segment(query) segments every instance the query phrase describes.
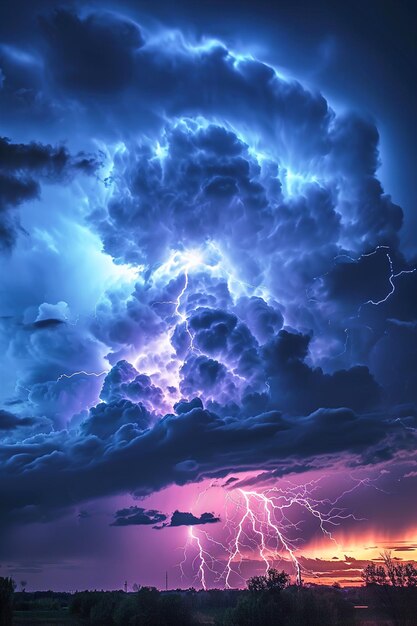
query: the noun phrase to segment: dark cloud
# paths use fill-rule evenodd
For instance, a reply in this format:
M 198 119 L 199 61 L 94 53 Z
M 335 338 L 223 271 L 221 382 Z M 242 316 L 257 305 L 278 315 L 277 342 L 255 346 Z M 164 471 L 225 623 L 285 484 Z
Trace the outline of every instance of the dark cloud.
M 180 386 L 182 394 L 190 396 L 199 391 L 204 391 L 210 394 L 220 391 L 227 376 L 227 370 L 224 365 L 213 359 L 201 355 L 201 356 L 192 357 L 183 364 L 181 371 L 183 378 Z
M 277 336 L 262 348 L 262 363 L 269 381 L 272 403 L 278 405 L 287 411 L 294 412 L 311 411 L 320 407 L 332 407 L 345 406 L 357 410 L 361 410 L 374 406 L 378 402 L 381 390 L 366 366 L 355 366 L 347 370 L 340 370 L 330 374 L 326 374 L 319 368 L 311 368 L 305 362 L 308 352 L 310 337 L 306 335 L 296 334 L 284 330 L 279 332 Z M 301 388 L 304 394 L 299 394 Z
M 115 526 L 142 525 L 151 525 L 163 522 L 167 519 L 167 515 L 155 510 L 147 510 L 143 508 L 135 506 L 131 506 L 131 507 L 118 510 L 115 514 L 115 519 L 110 525 Z
M 20 180 L 0 173 L 0 245 L 2 250 L 7 250 L 12 248 L 15 242 L 20 227 L 17 217 L 11 210 L 26 200 L 37 198 L 39 191 L 38 184 L 32 180 Z
M 145 431 L 136 420 L 143 415 L 143 408 L 129 404 L 130 416 L 120 411 L 125 405 L 107 408 L 111 418 L 107 420 L 105 404 L 91 411 L 91 425 L 84 423 L 79 437 L 63 432 L 37 436 L 20 443 L 4 445 L 0 448 L 2 464 L 0 487 L 4 496 L 1 505 L 6 522 L 6 513 L 27 516 L 28 501 L 32 508 L 32 519 L 48 510 L 56 510 L 95 497 L 128 491 L 144 495 L 174 483 L 179 485 L 209 477 L 223 477 L 240 470 L 273 468 L 280 465 L 290 472 L 293 462 L 316 458 L 316 464 L 334 462 L 343 454 L 357 466 L 377 464 L 394 457 L 399 449 L 412 449 L 415 444 L 415 417 L 406 412 L 400 421 L 378 414 L 358 415 L 347 409 L 321 409 L 305 417 L 286 418 L 277 411 L 249 417 L 221 417 L 199 407 L 178 415 L 167 415 Z
M 400 396 L 404 402 L 417 402 L 417 324 L 410 325 L 399 323 L 393 320 L 387 327 L 385 333 L 374 347 L 371 353 L 370 358 L 375 375 L 383 387 L 385 395 L 388 401 L 392 402 Z
M 0 409 L 0 431 L 8 431 L 23 426 L 31 426 L 37 421 L 30 417 L 20 417 L 6 410 Z
M 31 330 L 32 329 L 38 329 L 53 328 L 58 326 L 61 324 L 65 323 L 63 320 L 51 318 L 49 319 L 37 320 L 30 325 Z
M 134 22 L 113 12 L 100 11 L 92 12 L 81 18 L 77 13 L 61 8 L 49 16 L 40 18 L 41 27 L 49 47 L 49 57 L 51 61 L 51 67 L 55 80 L 70 90 L 112 95 L 119 91 L 128 84 L 132 77 L 134 65 L 134 54 L 144 43 L 140 29 Z
M 80 172 L 91 174 L 98 168 L 98 160 L 93 156 L 81 153 L 73 157 L 64 146 L 55 147 L 34 142 L 27 144 L 12 143 L 8 138 L 2 137 L 0 141 L 0 249 L 7 250 L 12 248 L 16 240 L 17 234 L 21 229 L 17 214 L 12 210 L 25 201 L 39 198 L 41 189 L 40 182 L 62 182 Z
M 90 174 L 96 170 L 98 163 L 94 156 L 81 153 L 73 157 L 64 146 L 57 146 L 45 145 L 36 142 L 32 142 L 28 144 L 12 143 L 10 139 L 3 137 L 0 140 L 0 170 L 14 174 L 24 173 L 35 174 L 45 180 L 50 179 L 54 181 L 59 177 L 69 173 L 71 171 L 78 171 Z
M 189 526 L 209 524 L 216 523 L 220 521 L 220 517 L 216 517 L 213 513 L 207 512 L 203 513 L 198 517 L 189 512 L 181 512 L 177 509 L 172 515 L 168 526 L 174 527 L 179 526 Z

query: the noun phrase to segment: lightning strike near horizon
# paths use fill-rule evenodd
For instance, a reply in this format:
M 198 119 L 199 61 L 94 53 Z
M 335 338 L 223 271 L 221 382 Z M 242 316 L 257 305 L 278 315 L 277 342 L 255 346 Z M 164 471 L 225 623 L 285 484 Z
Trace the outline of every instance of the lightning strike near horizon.
M 295 576 L 296 584 L 301 584 L 303 568 L 300 550 L 303 544 L 302 528 L 307 516 L 317 521 L 317 529 L 329 540 L 337 544 L 333 531 L 344 521 L 348 519 L 363 521 L 360 517 L 338 505 L 343 498 L 362 487 L 373 487 L 379 490 L 375 483 L 377 479 L 351 477 L 353 482 L 352 486 L 344 490 L 334 499 L 322 498 L 316 493 L 320 487 L 323 479 L 319 478 L 300 485 L 288 484 L 282 487 L 271 487 L 260 490 L 239 488 L 227 493 L 225 499 L 226 520 L 225 527 L 229 529 L 230 539 L 220 542 L 205 531 L 200 531 L 204 536 L 204 546 L 201 539 L 190 526 L 188 543 L 191 539 L 198 548 L 198 553 L 191 564 L 193 568 L 197 559 L 198 565 L 196 575 L 204 589 L 209 588 L 208 573 L 213 574 L 213 582 L 223 582 L 225 588 L 232 589 L 239 579 L 238 587 L 246 582 L 242 567 L 244 563 L 254 559 L 263 564 L 264 575 L 279 561 L 287 562 L 292 566 Z M 180 567 L 183 576 L 187 556 L 185 551 Z M 308 574 L 314 576 L 313 572 L 303 570 Z
M 206 582 L 206 578 L 205 569 L 207 566 L 205 558 L 205 552 L 202 547 L 199 537 L 194 534 L 192 525 L 190 527 L 189 532 L 191 539 L 195 541 L 198 547 L 198 553 L 199 565 L 198 569 L 200 574 L 200 579 L 203 589 L 205 590 L 207 589 Z
M 179 566 L 181 577 L 183 580 L 185 576 L 184 568 L 187 561 L 187 549 L 194 545 L 197 547 L 197 553 L 192 560 L 191 565 L 192 569 L 194 568 L 196 563 L 198 563 L 195 579 L 200 581 L 201 585 L 204 590 L 208 589 L 206 577 L 209 572 L 216 576 L 217 572 L 214 568 L 214 564 L 217 563 L 221 564 L 202 544 L 200 538 L 192 526 L 189 525 L 187 541 L 184 547 L 184 557 Z M 209 542 L 220 547 L 223 550 L 227 550 L 226 546 L 210 537 L 204 530 L 200 529 L 199 532 L 204 535 L 205 539 Z M 218 576 L 215 580 L 219 580 Z

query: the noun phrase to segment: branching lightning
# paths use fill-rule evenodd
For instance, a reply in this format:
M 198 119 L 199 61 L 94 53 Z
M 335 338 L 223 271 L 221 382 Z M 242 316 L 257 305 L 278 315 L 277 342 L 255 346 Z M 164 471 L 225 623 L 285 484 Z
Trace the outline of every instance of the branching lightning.
M 187 541 L 184 547 L 184 555 L 183 559 L 179 565 L 182 580 L 186 577 L 184 569 L 188 559 L 188 550 L 193 546 L 197 548 L 197 553 L 192 560 L 191 567 L 193 570 L 197 570 L 194 578 L 199 581 L 203 589 L 207 590 L 207 575 L 210 571 L 214 576 L 217 582 L 220 578 L 215 568 L 223 565 L 222 562 L 209 552 L 207 548 L 203 547 L 200 535 L 202 535 L 207 543 L 215 546 L 219 548 L 223 551 L 228 551 L 228 548 L 222 543 L 214 539 L 203 529 L 196 530 L 193 526 L 189 526 Z
M 162 304 L 173 305 L 175 315 L 184 326 L 190 341 L 190 349 L 194 350 L 193 340 L 193 336 L 189 328 L 187 315 L 182 311 L 182 301 L 189 285 L 189 274 L 192 269 L 198 268 L 198 266 L 205 265 L 202 255 L 198 250 L 190 250 L 182 253 L 178 252 L 173 253 L 166 263 L 159 268 L 155 274 L 157 280 L 159 276 L 172 275 L 183 275 L 183 285 L 175 299 L 164 301 L 155 301 L 154 304 Z
M 156 289 L 167 286 L 174 278 L 177 282 L 178 293 L 168 299 L 156 299 L 152 301 L 152 306 L 168 305 L 172 307 L 167 322 L 170 327 L 170 332 L 165 335 L 163 340 L 157 339 L 155 347 L 148 345 L 150 352 L 164 353 L 170 365 L 170 385 L 178 390 L 180 383 L 180 372 L 181 362 L 172 355 L 173 338 L 178 327 L 182 326 L 188 338 L 185 353 L 201 354 L 201 350 L 196 344 L 193 331 L 189 323 L 189 312 L 187 308 L 187 293 L 190 288 L 191 276 L 194 274 L 208 276 L 222 280 L 226 282 L 232 298 L 236 299 L 247 292 L 259 294 L 267 301 L 268 297 L 264 290 L 241 280 L 235 276 L 233 269 L 217 243 L 210 241 L 200 248 L 193 248 L 182 250 L 172 250 L 168 259 L 153 272 L 152 282 Z M 144 353 L 137 356 L 135 365 L 150 376 L 161 373 L 153 366 L 149 369 L 148 355 Z M 245 384 L 247 380 L 233 369 L 231 369 L 234 378 Z M 168 406 L 173 398 L 172 393 L 167 400 Z
M 417 271 L 417 267 L 410 270 L 402 270 L 398 272 L 394 271 L 392 258 L 389 252 L 387 252 L 386 256 L 388 260 L 390 270 L 390 274 L 388 278 L 391 287 L 390 291 L 386 295 L 386 296 L 376 301 L 370 299 L 362 304 L 362 306 L 369 304 L 376 306 L 382 304 L 388 300 L 394 293 L 396 289 L 394 279 L 404 274 L 411 274 Z M 389 246 L 378 246 L 375 251 L 375 252 L 380 248 L 385 248 L 389 250 Z M 374 253 L 367 254 L 362 256 L 369 256 Z
M 359 305 L 354 316 L 355 319 L 359 319 L 363 308 L 367 305 L 377 307 L 388 301 L 396 291 L 396 279 L 403 275 L 417 273 L 417 267 L 395 271 L 390 247 L 386 245 L 379 245 L 371 252 L 362 254 L 356 258 L 346 253 L 335 256 L 334 261 L 345 258 L 354 264 L 358 264 L 361 259 L 373 256 L 382 250 L 386 257 L 388 263 L 389 273 L 387 278 L 389 285 L 387 293 L 378 299 L 369 298 Z M 348 349 L 350 328 L 344 328 L 344 333 L 345 337 L 342 350 L 336 354 L 331 358 L 338 358 L 346 354 Z M 321 298 L 318 298 L 313 286 L 306 288 L 306 294 L 309 302 L 321 303 Z M 331 272 L 329 271 L 313 279 L 313 285 L 317 280 L 320 285 L 324 285 L 324 278 Z M 373 332 L 372 326 L 363 326 L 372 332 Z
M 378 245 L 372 252 L 360 255 L 360 257 L 356 259 L 346 254 L 340 255 L 337 258 L 345 257 L 355 263 L 359 263 L 360 259 L 372 256 L 378 253 L 379 250 L 386 250 L 386 256 L 389 266 L 389 273 L 388 280 L 390 285 L 390 289 L 386 295 L 378 300 L 374 300 L 371 298 L 361 304 L 358 311 L 358 314 L 364 305 L 371 305 L 378 306 L 386 302 L 396 291 L 394 280 L 400 276 L 406 274 L 411 274 L 417 271 L 416 267 L 409 270 L 402 270 L 398 272 L 395 272 L 392 258 L 390 252 L 390 247 L 385 245 Z
M 294 570 L 296 583 L 301 585 L 303 568 L 299 550 L 302 544 L 301 528 L 308 518 L 316 521 L 318 529 L 326 538 L 337 544 L 333 532 L 345 519 L 361 520 L 338 504 L 345 496 L 362 487 L 376 487 L 372 478 L 352 478 L 353 484 L 334 499 L 322 498 L 317 493 L 322 482 L 322 478 L 298 485 L 288 482 L 282 487 L 274 487 L 257 490 L 240 487 L 226 493 L 225 508 L 226 514 L 225 527 L 229 532 L 229 539 L 223 542 L 211 537 L 205 530 L 189 528 L 189 533 L 183 561 L 180 566 L 183 575 L 187 556 L 186 549 L 192 543 L 198 551 L 191 564 L 193 570 L 202 587 L 207 590 L 209 583 L 208 577 L 211 572 L 214 584 L 221 583 L 228 589 L 245 584 L 245 576 L 241 569 L 244 562 L 257 561 L 263 565 L 264 574 L 280 560 L 290 564 Z

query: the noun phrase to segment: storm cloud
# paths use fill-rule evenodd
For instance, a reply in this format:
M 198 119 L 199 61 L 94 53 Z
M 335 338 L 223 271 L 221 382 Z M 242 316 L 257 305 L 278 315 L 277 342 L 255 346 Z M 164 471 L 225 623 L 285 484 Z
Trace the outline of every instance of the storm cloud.
M 280 477 L 301 467 L 324 468 L 342 462 L 348 467 L 375 467 L 415 448 L 417 323 L 415 257 L 405 256 L 400 245 L 403 213 L 380 182 L 379 132 L 375 121 L 350 110 L 337 111 L 322 94 L 280 74 L 273 66 L 215 39 L 198 40 L 161 26 L 145 27 L 117 11 L 63 8 L 39 13 L 30 56 L 3 47 L 0 104 L 12 126 L 30 110 L 43 122 L 40 140 L 33 125 L 25 140 L 0 139 L 0 246 L 11 255 L 17 275 L 30 274 L 24 292 L 1 318 L 1 344 L 7 363 L 8 391 L 3 399 L 7 408 L 0 413 L 0 506 L 2 521 L 43 520 L 90 499 L 129 492 L 141 498 L 170 485 L 182 485 L 253 469 Z M 113 526 L 165 523 L 171 526 L 212 523 L 219 519 L 208 512 L 199 517 L 176 510 L 171 519 L 160 511 L 135 506 L 118 510 Z M 61 142 L 64 119 L 69 146 Z M 72 296 L 70 305 L 62 296 L 64 288 Z
M 0 487 L 4 498 L 1 503 L 2 519 L 27 517 L 29 505 L 33 519 L 42 518 L 48 510 L 61 510 L 91 498 L 129 491 L 139 497 L 173 484 L 181 485 L 209 477 L 223 477 L 232 472 L 257 469 L 272 469 L 279 466 L 289 473 L 300 460 L 314 462 L 317 467 L 327 467 L 344 453 L 351 467 L 375 465 L 393 458 L 399 450 L 412 451 L 415 446 L 416 417 L 412 410 L 403 409 L 401 420 L 375 413 L 359 415 L 348 409 L 321 409 L 305 417 L 289 418 L 276 411 L 248 417 L 222 417 L 197 406 L 184 413 L 166 415 L 151 428 L 144 430 L 135 413 L 127 411 L 117 413 L 117 420 L 106 421 L 99 432 L 94 432 L 95 409 L 77 434 L 65 431 L 32 437 L 21 442 L 3 444 L 0 449 L 1 462 Z

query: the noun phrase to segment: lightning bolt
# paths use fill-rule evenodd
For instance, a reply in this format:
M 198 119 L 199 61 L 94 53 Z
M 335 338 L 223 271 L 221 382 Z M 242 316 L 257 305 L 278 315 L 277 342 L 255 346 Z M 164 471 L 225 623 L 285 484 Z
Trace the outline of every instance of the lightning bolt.
M 205 569 L 207 566 L 205 558 L 205 551 L 203 550 L 201 542 L 199 537 L 194 534 L 193 528 L 191 525 L 189 528 L 189 535 L 191 539 L 195 541 L 198 547 L 198 551 L 199 565 L 198 569 L 199 571 L 201 583 L 204 590 L 207 590 L 206 582 Z
M 334 261 L 344 258 L 356 264 L 363 258 L 371 257 L 376 254 L 381 250 L 385 251 L 385 255 L 387 259 L 389 270 L 388 281 L 390 286 L 388 291 L 384 296 L 379 299 L 374 299 L 370 298 L 360 304 L 354 316 L 355 319 L 359 319 L 362 309 L 367 305 L 377 307 L 388 301 L 392 297 L 396 290 L 395 280 L 403 275 L 417 273 L 417 267 L 405 270 L 395 271 L 389 245 L 377 245 L 374 250 L 368 253 L 362 254 L 356 258 L 353 257 L 348 254 L 340 254 L 334 257 Z M 323 286 L 325 277 L 330 273 L 331 270 L 321 275 L 314 278 L 311 285 L 307 287 L 305 292 L 309 302 L 321 303 L 322 299 L 317 296 L 320 294 L 320 286 Z M 338 358 L 344 355 L 348 349 L 349 336 L 350 328 L 344 328 L 345 338 L 342 351 L 332 357 Z M 315 288 L 316 280 L 319 286 L 317 292 Z M 372 333 L 373 331 L 372 327 L 366 326 Z
M 56 383 L 65 378 L 70 379 L 76 376 L 82 375 L 89 376 L 97 377 L 98 378 L 108 373 L 108 371 L 104 371 L 96 373 L 97 372 L 89 372 L 83 370 L 68 374 L 62 374 L 56 379 Z
M 398 272 L 395 272 L 392 258 L 390 252 L 390 247 L 385 245 L 379 245 L 371 252 L 363 254 L 356 258 L 353 257 L 347 254 L 341 254 L 334 257 L 334 260 L 342 258 L 348 259 L 354 263 L 358 263 L 362 258 L 366 258 L 377 254 L 379 250 L 386 250 L 386 257 L 388 261 L 389 269 L 389 274 L 388 279 L 390 286 L 388 293 L 383 297 L 378 300 L 369 299 L 361 304 L 358 310 L 358 315 L 363 306 L 368 305 L 379 306 L 388 300 L 396 291 L 394 280 L 400 276 L 406 274 L 411 274 L 417 272 L 417 266 L 409 270 L 402 270 Z M 308 287 L 306 293 L 308 300 L 312 302 L 318 302 L 319 300 L 315 297 L 313 297 L 312 292 Z M 322 275 L 314 278 L 313 283 L 317 280 L 322 281 L 325 276 L 329 274 L 329 272 L 327 272 Z
M 289 556 L 297 572 L 297 577 L 300 575 L 301 567 L 295 554 L 295 550 L 294 546 L 286 535 L 285 530 L 285 525 L 277 521 L 276 515 L 276 511 L 284 508 L 290 506 L 290 504 L 278 505 L 274 502 L 274 497 L 268 497 L 265 492 L 251 491 L 247 491 L 239 488 L 239 492 L 243 498 L 244 502 L 244 513 L 238 524 L 238 529 L 234 541 L 234 548 L 227 561 L 225 583 L 226 588 L 231 588 L 230 579 L 233 573 L 233 561 L 239 556 L 240 562 L 242 558 L 241 546 L 243 537 L 247 537 L 244 527 L 246 520 L 250 520 L 250 526 L 254 534 L 259 537 L 258 553 L 260 558 L 265 563 L 265 574 L 271 567 L 273 559 L 267 554 L 271 552 L 268 545 L 273 537 L 276 543 L 275 552 L 277 552 L 280 545 Z
M 391 256 L 389 252 L 387 252 L 386 255 L 389 264 L 390 274 L 388 278 L 391 287 L 390 291 L 386 295 L 386 296 L 377 301 L 370 299 L 362 304 L 361 306 L 364 306 L 368 304 L 372 305 L 377 306 L 385 302 L 394 294 L 395 290 L 395 286 L 394 279 L 404 274 L 411 274 L 417 271 L 417 267 L 410 270 L 402 270 L 396 273 L 395 273 Z M 376 252 L 378 248 L 385 248 L 390 249 L 386 246 L 380 246 L 374 251 Z M 374 253 L 367 254 L 362 256 L 369 256 Z
M 157 280 L 159 276 L 171 275 L 179 271 L 178 275 L 182 274 L 184 278 L 184 283 L 177 296 L 174 300 L 160 301 L 153 302 L 153 305 L 160 304 L 174 305 L 174 315 L 184 324 L 186 332 L 190 340 L 190 350 L 194 350 L 193 336 L 189 328 L 187 315 L 182 310 L 182 300 L 185 295 L 189 285 L 189 274 L 192 269 L 204 264 L 202 255 L 199 251 L 191 250 L 183 253 L 177 252 L 172 255 L 168 261 L 155 272 L 154 276 Z M 175 327 L 173 333 L 175 332 Z
M 406 274 L 411 274 L 417 271 L 416 267 L 409 270 L 402 270 L 398 272 L 395 272 L 389 246 L 383 245 L 378 245 L 372 252 L 361 255 L 356 259 L 346 254 L 336 256 L 335 259 L 344 257 L 355 263 L 359 263 L 360 259 L 369 257 L 377 254 L 379 250 L 387 250 L 386 255 L 389 267 L 389 273 L 388 280 L 390 285 L 390 289 L 384 297 L 378 300 L 369 299 L 361 304 L 358 311 L 360 313 L 361 308 L 366 305 L 379 306 L 385 302 L 394 294 L 396 289 L 394 280 L 400 276 Z
M 175 304 L 175 314 L 178 316 L 185 327 L 185 329 L 190 341 L 190 349 L 192 352 L 195 348 L 193 341 L 194 339 L 192 334 L 189 328 L 188 319 L 187 315 L 180 310 L 181 305 L 181 301 L 185 294 L 187 290 L 189 283 L 189 268 L 187 267 L 184 273 L 184 285 L 177 297 Z
M 190 526 L 188 531 L 189 543 L 195 542 L 197 549 L 197 554 L 192 563 L 193 568 L 198 561 L 197 573 L 196 578 L 200 580 L 202 588 L 206 591 L 208 589 L 206 576 L 207 572 L 210 572 L 216 576 L 215 564 L 220 562 L 203 547 L 200 537 L 197 533 L 193 526 Z M 203 535 L 207 541 L 217 545 L 224 549 L 228 549 L 223 544 L 211 538 L 204 530 L 198 531 Z M 181 570 L 183 573 L 183 568 L 185 561 L 181 562 Z M 186 557 L 185 550 L 184 553 Z
M 298 553 L 299 547 L 302 542 L 301 527 L 305 519 L 294 521 L 300 514 L 300 510 L 317 521 L 320 532 L 326 537 L 337 544 L 332 531 L 348 518 L 358 521 L 362 519 L 338 505 L 344 497 L 362 487 L 372 487 L 377 479 L 365 478 L 351 478 L 353 485 L 343 491 L 334 499 L 320 498 L 317 492 L 324 478 L 315 479 L 303 484 L 295 485 L 287 481 L 284 487 L 274 487 L 258 490 L 240 487 L 226 494 L 226 527 L 229 531 L 229 538 L 225 544 L 212 538 L 206 531 L 199 530 L 199 535 L 192 527 L 189 531 L 189 540 L 194 543 L 197 549 L 197 554 L 192 564 L 194 572 L 198 563 L 196 575 L 205 590 L 208 586 L 208 572 L 215 574 L 215 582 L 223 581 L 224 587 L 230 589 L 237 577 L 242 583 L 246 582 L 241 570 L 242 563 L 248 559 L 248 554 L 257 554 L 266 574 L 276 561 L 286 557 L 293 566 L 297 584 L 302 584 L 302 567 Z M 222 557 L 216 557 L 211 551 L 211 547 L 224 553 Z M 181 570 L 188 557 L 184 554 Z M 232 515 L 228 510 L 233 505 Z

